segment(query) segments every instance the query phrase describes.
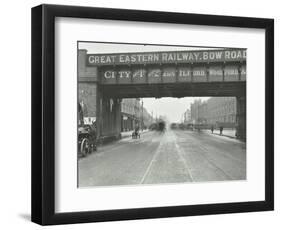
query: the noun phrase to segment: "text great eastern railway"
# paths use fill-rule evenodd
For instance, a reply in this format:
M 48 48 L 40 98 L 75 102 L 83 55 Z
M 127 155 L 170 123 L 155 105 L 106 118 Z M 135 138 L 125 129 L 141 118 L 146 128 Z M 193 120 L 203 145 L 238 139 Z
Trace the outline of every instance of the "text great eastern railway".
M 108 65 L 137 64 L 146 64 L 169 63 L 196 63 L 205 62 L 240 61 L 244 61 L 246 58 L 246 49 L 233 49 L 228 50 L 223 50 L 201 51 L 188 51 L 166 52 L 159 52 L 137 53 L 130 53 L 108 54 L 87 54 L 87 65 L 90 66 Z

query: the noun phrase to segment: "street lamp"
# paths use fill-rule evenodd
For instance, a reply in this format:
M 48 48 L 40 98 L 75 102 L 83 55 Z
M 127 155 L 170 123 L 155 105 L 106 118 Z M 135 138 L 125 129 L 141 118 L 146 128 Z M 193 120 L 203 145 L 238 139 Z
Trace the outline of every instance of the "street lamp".
M 143 97 L 142 99 L 142 109 L 141 113 L 142 112 L 141 117 L 141 121 L 142 123 L 141 124 L 141 128 L 143 132 L 143 127 L 144 123 L 143 118 Z

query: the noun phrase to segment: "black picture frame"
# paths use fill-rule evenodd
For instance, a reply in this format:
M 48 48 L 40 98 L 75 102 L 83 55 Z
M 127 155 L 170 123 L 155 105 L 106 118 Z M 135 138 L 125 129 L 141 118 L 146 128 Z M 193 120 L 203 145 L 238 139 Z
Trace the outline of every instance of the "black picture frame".
M 214 214 L 245 212 L 274 210 L 274 204 L 274 19 L 269 19 L 225 16 L 147 11 L 104 8 L 83 7 L 55 5 L 41 5 L 32 8 L 32 207 L 31 211 L 33 222 L 43 225 L 64 224 L 107 221 L 125 220 L 149 218 L 157 218 Z M 166 207 L 146 208 L 64 213 L 55 213 L 55 43 L 55 17 L 62 17 L 117 20 L 162 23 L 186 24 L 251 28 L 258 28 L 265 29 L 265 91 L 266 95 L 265 102 L 265 138 L 265 201 L 195 205 L 189 205 Z

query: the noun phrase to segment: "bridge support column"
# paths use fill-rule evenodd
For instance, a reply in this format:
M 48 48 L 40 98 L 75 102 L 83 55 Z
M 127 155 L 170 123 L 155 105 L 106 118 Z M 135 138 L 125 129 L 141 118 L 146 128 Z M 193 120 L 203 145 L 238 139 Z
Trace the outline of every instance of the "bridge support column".
M 238 139 L 246 140 L 246 97 L 244 96 L 240 96 L 236 97 L 236 108 L 237 114 L 236 121 L 237 125 L 236 130 L 236 135 Z
M 79 96 L 78 101 L 79 102 L 81 106 L 83 111 L 83 115 L 86 120 L 88 119 L 88 123 L 89 122 L 96 119 L 96 111 L 97 93 L 96 95 L 97 88 L 97 84 L 94 82 L 79 82 L 78 87 L 78 92 Z
M 99 90 L 98 103 L 98 117 L 97 121 L 98 125 L 98 134 L 99 138 L 101 141 L 103 143 L 118 139 L 121 137 L 121 100 L 119 99 L 105 97 Z

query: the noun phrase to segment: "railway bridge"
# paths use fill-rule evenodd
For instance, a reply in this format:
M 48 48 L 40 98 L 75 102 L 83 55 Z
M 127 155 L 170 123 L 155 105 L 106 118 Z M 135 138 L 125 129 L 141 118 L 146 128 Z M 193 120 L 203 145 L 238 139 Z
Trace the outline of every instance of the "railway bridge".
M 237 103 L 237 136 L 242 139 L 246 139 L 246 49 L 214 49 L 208 50 L 153 52 L 88 54 L 86 50 L 78 50 L 78 81 L 79 99 L 88 105 L 88 115 L 97 119 L 97 131 L 99 137 L 119 137 L 121 130 L 121 100 L 124 98 L 136 98 L 153 97 L 157 98 L 166 97 L 176 97 L 178 98 L 190 96 L 205 96 L 212 97 L 227 96 L 236 97 Z

